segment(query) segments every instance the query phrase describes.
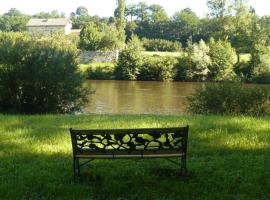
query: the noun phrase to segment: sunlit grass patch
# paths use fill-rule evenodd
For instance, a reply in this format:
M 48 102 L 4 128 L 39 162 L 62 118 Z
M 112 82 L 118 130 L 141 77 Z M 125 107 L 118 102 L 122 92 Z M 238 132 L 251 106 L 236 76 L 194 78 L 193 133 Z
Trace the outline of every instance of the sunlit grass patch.
M 247 53 L 245 54 L 241 54 L 240 57 L 240 62 L 246 62 L 250 61 L 251 57 L 251 54 Z
M 179 57 L 183 55 L 183 52 L 168 52 L 152 51 L 145 51 L 141 52 L 145 55 L 149 55 L 152 56 L 156 55 L 161 56 L 166 56 Z

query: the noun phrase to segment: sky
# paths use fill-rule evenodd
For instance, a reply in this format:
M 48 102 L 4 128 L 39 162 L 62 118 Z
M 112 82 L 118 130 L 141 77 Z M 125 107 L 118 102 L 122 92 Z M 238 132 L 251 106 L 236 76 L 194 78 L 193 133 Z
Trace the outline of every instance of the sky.
M 34 14 L 41 11 L 48 12 L 54 10 L 58 10 L 60 13 L 63 12 L 66 14 L 67 18 L 71 12 L 75 12 L 77 7 L 82 6 L 87 7 L 90 15 L 99 15 L 100 17 L 104 17 L 113 16 L 114 9 L 116 8 L 116 0 L 0 0 L 0 14 L 7 12 L 11 8 L 16 8 L 22 12 L 26 14 Z M 196 12 L 198 16 L 203 17 L 208 11 L 206 1 L 208 0 L 126 0 L 127 4 L 136 4 L 142 1 L 146 2 L 148 5 L 153 4 L 158 4 L 164 7 L 167 13 L 171 16 L 177 11 L 179 11 L 187 7 L 191 8 L 192 10 Z M 270 15 L 270 0 L 249 0 L 249 4 L 254 7 L 258 15 L 262 16 L 265 15 Z

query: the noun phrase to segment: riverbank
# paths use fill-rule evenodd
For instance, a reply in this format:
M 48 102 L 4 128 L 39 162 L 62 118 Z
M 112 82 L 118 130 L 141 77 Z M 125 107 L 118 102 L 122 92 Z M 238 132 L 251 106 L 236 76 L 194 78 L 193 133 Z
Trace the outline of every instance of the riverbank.
M 208 199 L 270 199 L 270 174 L 269 169 L 270 139 L 269 135 L 270 129 L 269 118 L 234 117 L 224 116 L 167 116 L 145 115 L 82 115 L 78 116 L 68 115 L 21 116 L 11 115 L 0 115 L 0 195 L 1 199 Z M 138 160 L 98 160 L 85 167 L 82 172 L 85 178 L 80 184 L 74 184 L 72 178 L 72 158 L 71 143 L 68 129 L 71 127 L 76 128 L 121 128 L 144 127 L 163 127 L 180 126 L 190 124 L 190 129 L 188 153 L 188 165 L 189 177 L 186 181 L 177 176 L 179 168 L 167 161 L 160 159 Z

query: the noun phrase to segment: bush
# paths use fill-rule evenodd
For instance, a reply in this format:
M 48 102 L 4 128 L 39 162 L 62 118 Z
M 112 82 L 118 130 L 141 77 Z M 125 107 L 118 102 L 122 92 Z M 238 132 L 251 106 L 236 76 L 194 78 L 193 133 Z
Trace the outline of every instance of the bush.
M 139 73 L 139 70 L 142 64 L 142 55 L 141 51 L 143 50 L 142 44 L 137 36 L 132 36 L 130 41 L 128 43 L 126 48 L 119 53 L 119 56 L 115 71 L 115 75 L 116 79 L 129 80 L 136 80 Z
M 30 38 L 27 34 L 21 33 L 8 33 L 2 32 L 0 35 L 0 112 L 33 113 L 63 113 L 72 112 L 79 109 L 84 103 L 86 99 L 85 90 L 81 88 L 83 80 L 79 73 L 78 66 L 78 57 L 77 48 L 61 36 L 57 35 L 51 37 L 36 39 Z
M 187 98 L 189 103 L 188 110 L 189 112 L 199 114 L 206 114 L 229 115 L 244 115 L 259 116 L 266 115 L 270 114 L 270 93 L 269 89 L 263 89 L 261 88 L 244 86 L 236 83 L 230 84 L 229 83 L 225 84 L 208 84 L 202 89 L 198 89 L 193 96 Z
M 175 42 L 167 40 L 161 39 L 151 39 L 143 38 L 142 40 L 144 48 L 147 50 L 145 51 L 158 51 L 173 52 L 177 52 L 181 51 L 181 43 L 175 41 Z
M 249 82 L 251 78 L 252 71 L 252 67 L 250 62 L 245 62 L 241 61 L 241 62 L 235 64 L 234 66 L 234 70 L 236 74 L 241 80 L 241 81 L 245 82 Z
M 190 75 L 190 71 L 189 69 L 192 64 L 190 60 L 187 56 L 181 56 L 183 57 L 179 57 L 177 62 L 175 66 L 175 75 L 174 80 L 183 81 L 185 81 L 192 80 L 192 79 L 191 75 L 188 76 L 189 73 Z M 195 81 L 194 78 L 193 81 Z
M 144 58 L 143 63 L 140 69 L 138 76 L 138 80 L 150 80 L 157 81 L 172 80 L 175 74 L 174 66 L 176 62 L 176 60 L 174 57 L 154 56 L 147 56 L 145 57 Z
M 257 50 L 256 54 L 253 54 L 253 57 L 251 62 L 253 62 L 254 66 L 252 74 L 252 80 L 253 82 L 264 83 L 270 83 L 269 81 L 270 79 L 270 46 L 266 47 L 262 46 L 256 46 L 256 50 Z
M 237 57 L 235 49 L 231 47 L 231 45 L 229 42 L 225 41 L 218 40 L 216 43 L 212 37 L 209 44 L 210 50 L 209 55 L 211 59 L 211 65 L 209 66 L 209 70 L 210 70 L 208 79 L 211 80 L 218 81 L 231 80 L 235 79 L 236 75 L 233 67 L 234 65 L 237 61 Z
M 209 68 L 211 64 L 211 59 L 209 55 L 209 50 L 210 52 L 209 46 L 205 44 L 206 43 L 202 40 L 197 44 L 197 43 L 193 44 L 189 43 L 188 46 L 187 51 L 187 55 L 184 56 L 180 58 L 178 63 L 176 66 L 177 70 L 176 79 L 179 80 L 198 81 L 202 81 L 207 80 L 210 71 Z
M 89 67 L 86 71 L 87 77 L 88 79 L 99 80 L 113 80 L 115 78 L 114 75 L 115 71 L 114 73 L 115 68 L 113 64 L 105 63 L 106 64 L 101 63 L 100 64 L 96 64 L 92 66 Z
M 251 82 L 259 84 L 269 84 L 270 82 L 270 72 L 263 72 L 265 73 L 261 73 L 255 76 L 253 76 L 253 79 L 252 77 Z

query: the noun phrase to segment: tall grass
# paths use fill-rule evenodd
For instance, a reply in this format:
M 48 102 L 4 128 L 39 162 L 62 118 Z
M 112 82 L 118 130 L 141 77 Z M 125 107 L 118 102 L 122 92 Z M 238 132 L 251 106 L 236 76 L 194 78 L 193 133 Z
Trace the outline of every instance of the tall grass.
M 165 116 L 143 115 L 83 115 L 79 116 L 63 115 L 30 116 L 0 115 L 0 199 L 107 199 L 246 199 L 270 199 L 270 158 L 270 118 L 203 116 Z M 144 127 L 163 127 L 190 125 L 188 153 L 188 178 L 179 177 L 179 167 L 162 159 L 128 160 L 97 160 L 82 168 L 83 181 L 74 184 L 72 174 L 72 154 L 71 143 L 68 129 L 71 127 L 76 128 L 121 128 Z

